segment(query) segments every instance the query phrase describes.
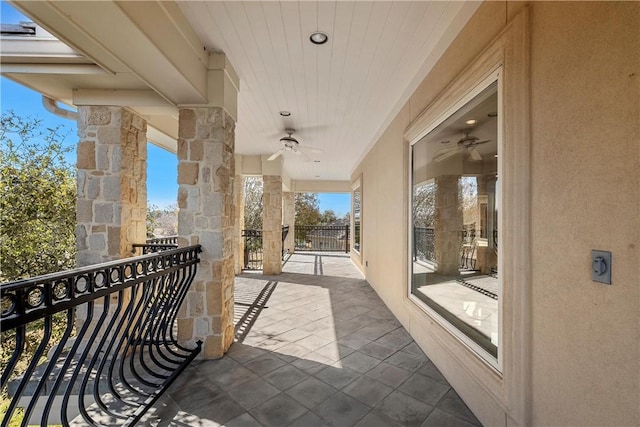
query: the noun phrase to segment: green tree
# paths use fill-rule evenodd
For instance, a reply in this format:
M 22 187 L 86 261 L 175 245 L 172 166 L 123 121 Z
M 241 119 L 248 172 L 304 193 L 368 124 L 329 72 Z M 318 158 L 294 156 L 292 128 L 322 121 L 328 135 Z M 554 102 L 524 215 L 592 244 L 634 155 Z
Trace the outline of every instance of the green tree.
M 295 209 L 295 225 L 317 225 L 321 223 L 322 216 L 319 209 L 319 202 L 317 193 L 295 193 L 294 199 Z
M 244 228 L 250 230 L 258 230 L 262 229 L 263 219 L 262 215 L 263 211 L 263 182 L 261 177 L 247 176 L 244 181 Z
M 333 210 L 326 210 L 322 213 L 321 218 L 321 223 L 324 224 L 329 224 L 337 220 L 337 216 Z
M 64 156 L 73 149 L 64 145 L 63 127 L 59 126 L 52 129 L 42 129 L 42 121 L 30 117 L 22 118 L 9 111 L 0 117 L 0 239 L 2 243 L 0 251 L 0 281 L 10 281 L 41 275 L 75 267 L 76 180 L 74 166 L 67 163 Z M 44 321 L 40 320 L 27 325 L 25 349 L 12 374 L 12 378 L 19 376 L 25 371 L 44 335 Z M 0 366 L 6 366 L 13 352 L 16 340 L 15 329 L 1 332 L 0 341 Z M 49 343 L 59 342 L 65 328 L 64 313 L 54 315 L 52 338 Z M 6 390 L 0 390 L 0 417 L 4 418 L 8 405 Z M 22 420 L 22 410 L 13 413 L 10 425 L 19 425 Z M 45 355 L 51 344 L 45 348 Z M 40 362 L 46 359 L 43 355 Z
M 0 253 L 0 278 L 5 282 L 49 273 L 75 267 L 76 183 L 74 166 L 67 163 L 65 156 L 72 148 L 64 145 L 63 127 L 59 126 L 53 129 L 42 129 L 41 120 L 29 117 L 23 118 L 10 111 L 2 114 L 0 125 L 0 176 L 2 181 L 0 185 L 0 236 L 2 243 Z

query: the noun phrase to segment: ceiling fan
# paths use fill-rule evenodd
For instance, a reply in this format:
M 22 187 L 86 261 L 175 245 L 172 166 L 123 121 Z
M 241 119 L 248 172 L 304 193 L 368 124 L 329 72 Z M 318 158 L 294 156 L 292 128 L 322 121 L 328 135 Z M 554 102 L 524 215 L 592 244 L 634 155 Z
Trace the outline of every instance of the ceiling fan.
M 310 161 L 312 160 L 304 151 L 319 153 L 323 151 L 312 147 L 304 146 L 300 145 L 297 139 L 292 136 L 296 129 L 288 128 L 284 131 L 289 135 L 280 138 L 280 142 L 282 143 L 283 147 L 279 150 L 272 154 L 267 160 L 270 161 L 274 160 L 280 156 L 285 152 L 289 151 L 294 153 L 305 158 L 305 161 Z
M 463 130 L 464 136 L 457 142 L 456 146 L 443 149 L 434 156 L 433 161 L 436 162 L 441 162 L 465 150 L 469 153 L 470 159 L 474 161 L 482 161 L 482 156 L 476 148 L 479 145 L 487 143 L 492 140 L 489 140 L 480 141 L 479 138 L 470 134 L 471 130 Z

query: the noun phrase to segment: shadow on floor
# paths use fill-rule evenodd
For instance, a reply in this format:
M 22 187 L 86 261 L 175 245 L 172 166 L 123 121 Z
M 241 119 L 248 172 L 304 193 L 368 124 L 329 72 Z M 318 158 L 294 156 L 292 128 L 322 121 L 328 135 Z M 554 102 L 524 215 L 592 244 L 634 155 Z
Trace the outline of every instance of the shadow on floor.
M 355 268 L 348 257 L 319 257 L 325 275 L 317 275 L 308 261 L 312 255 L 293 254 L 282 275 L 244 274 L 236 277 L 236 300 L 240 327 L 237 332 L 240 338 L 221 360 L 194 362 L 177 380 L 147 416 L 146 425 L 201 426 L 390 426 L 474 426 L 481 425 L 468 408 Z

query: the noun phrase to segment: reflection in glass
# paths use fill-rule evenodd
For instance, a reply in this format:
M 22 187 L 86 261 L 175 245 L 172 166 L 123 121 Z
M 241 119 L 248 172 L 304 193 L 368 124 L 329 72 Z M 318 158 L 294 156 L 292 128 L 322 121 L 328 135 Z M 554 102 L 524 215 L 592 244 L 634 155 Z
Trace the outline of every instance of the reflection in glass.
M 361 238 L 361 187 L 359 186 L 353 190 L 353 216 L 354 220 L 353 233 L 353 249 L 360 252 Z
M 492 356 L 496 358 L 499 343 L 498 324 L 500 290 L 498 283 L 498 199 L 499 189 L 497 171 L 498 156 L 497 99 L 497 82 L 487 88 L 419 141 L 412 148 L 412 277 L 411 292 Z

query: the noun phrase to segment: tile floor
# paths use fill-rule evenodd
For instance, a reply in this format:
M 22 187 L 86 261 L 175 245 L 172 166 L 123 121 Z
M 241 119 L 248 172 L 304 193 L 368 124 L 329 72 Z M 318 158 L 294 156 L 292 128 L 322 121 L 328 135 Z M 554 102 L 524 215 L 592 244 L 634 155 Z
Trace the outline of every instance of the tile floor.
M 479 422 L 433 364 L 424 354 L 367 283 L 345 254 L 294 254 L 287 260 L 282 276 L 244 274 L 236 278 L 236 341 L 224 358 L 214 361 L 195 361 L 180 377 L 148 413 L 144 424 L 162 426 L 388 426 L 479 426 Z

